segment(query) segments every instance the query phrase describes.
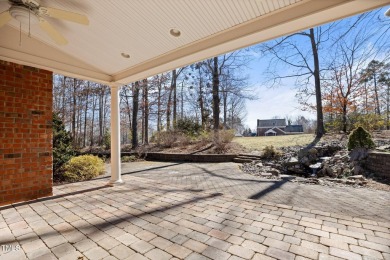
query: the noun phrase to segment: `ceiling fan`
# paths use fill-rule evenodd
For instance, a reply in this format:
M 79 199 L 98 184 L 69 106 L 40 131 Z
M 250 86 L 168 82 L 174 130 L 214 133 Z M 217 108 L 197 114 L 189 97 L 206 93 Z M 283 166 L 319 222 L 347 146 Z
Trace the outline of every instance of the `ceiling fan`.
M 63 10 L 47 7 L 41 6 L 39 0 L 8 0 L 8 2 L 11 6 L 7 11 L 0 13 L 0 28 L 7 23 L 13 18 L 20 22 L 20 24 L 27 24 L 38 23 L 41 29 L 45 31 L 56 43 L 60 45 L 64 45 L 68 43 L 66 39 L 44 18 L 49 17 L 57 19 L 65 20 L 85 25 L 88 25 L 89 23 L 87 16 Z

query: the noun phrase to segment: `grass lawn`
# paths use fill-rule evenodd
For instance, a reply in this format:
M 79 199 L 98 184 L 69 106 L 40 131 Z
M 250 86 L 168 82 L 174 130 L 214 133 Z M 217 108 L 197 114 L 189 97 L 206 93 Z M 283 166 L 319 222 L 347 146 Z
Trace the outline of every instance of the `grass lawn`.
M 267 146 L 273 145 L 275 148 L 308 144 L 313 141 L 315 136 L 312 134 L 304 134 L 300 135 L 296 135 L 274 136 L 270 136 L 248 137 L 235 137 L 232 141 L 239 144 L 252 151 L 254 150 L 261 151 Z

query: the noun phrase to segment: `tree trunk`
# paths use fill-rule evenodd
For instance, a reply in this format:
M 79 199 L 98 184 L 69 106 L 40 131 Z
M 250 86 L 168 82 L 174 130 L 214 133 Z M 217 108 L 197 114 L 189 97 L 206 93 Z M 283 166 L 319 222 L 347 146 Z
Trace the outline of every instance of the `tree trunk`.
M 133 86 L 133 108 L 132 127 L 132 145 L 133 149 L 137 148 L 138 146 L 138 136 L 137 129 L 138 125 L 137 122 L 138 116 L 139 96 L 139 83 L 137 80 Z
M 231 109 L 231 127 L 233 130 L 234 126 L 234 120 L 233 122 L 234 118 L 234 106 L 232 102 Z
M 90 143 L 91 148 L 94 144 L 94 121 L 95 117 L 96 101 L 95 96 L 93 96 L 92 105 L 93 105 L 92 112 L 91 128 Z
M 75 146 L 76 142 L 76 106 L 77 102 L 76 97 L 76 80 L 74 77 L 73 82 L 72 105 L 73 105 L 72 112 L 72 133 L 73 143 Z
M 376 105 L 376 113 L 379 115 L 381 115 L 380 108 L 379 98 L 377 84 L 376 76 L 376 72 L 374 72 L 374 89 L 375 93 Z
M 220 102 L 219 93 L 219 80 L 218 61 L 218 57 L 214 57 L 213 60 L 213 87 L 212 91 L 213 103 L 213 117 L 214 123 L 213 128 L 214 126 L 214 132 L 217 134 L 219 130 L 219 118 L 220 110 L 219 106 Z M 218 139 L 217 135 L 216 138 Z
M 365 100 L 365 114 L 368 114 L 368 95 L 367 82 L 368 81 L 364 80 L 364 84 Z
M 102 85 L 99 85 L 99 103 L 98 112 L 99 130 L 99 135 L 98 144 L 100 147 L 103 143 L 103 94 Z
M 129 101 L 129 96 L 127 95 L 127 91 L 125 88 L 125 97 L 127 109 L 128 118 L 129 122 L 129 129 L 131 129 L 132 125 L 131 108 Z
M 172 71 L 172 78 L 173 82 L 172 86 L 173 90 L 173 124 L 173 129 L 176 129 L 177 117 L 177 93 L 176 89 L 177 81 L 177 76 L 176 69 Z
M 225 90 L 222 95 L 223 95 L 223 117 L 224 123 L 223 121 L 223 126 L 226 131 L 227 127 L 227 93 Z M 232 123 L 232 129 L 233 127 L 233 121 Z
M 83 143 L 83 147 L 86 147 L 87 131 L 87 114 L 88 110 L 89 96 L 90 87 L 90 83 L 89 80 L 87 84 L 86 99 L 84 115 L 84 134 Z
M 145 86 L 143 80 L 141 84 L 141 88 L 142 92 L 141 98 L 142 102 L 141 100 L 141 144 L 145 144 Z
M 345 134 L 347 131 L 347 99 L 344 98 L 343 102 L 342 111 L 342 130 Z
M 203 131 L 204 130 L 206 130 L 206 118 L 207 120 L 205 113 L 204 103 L 203 96 L 203 83 L 201 71 L 201 68 L 200 65 L 198 69 L 199 73 L 199 104 L 201 116 L 201 122 Z
M 108 87 L 104 86 L 103 93 L 104 100 L 103 111 L 103 136 L 109 128 L 109 126 L 107 129 L 106 125 L 107 127 L 107 107 L 108 99 L 109 95 L 107 94 L 110 92 L 107 92 L 107 88 Z
M 168 99 L 166 115 L 167 121 L 166 119 L 167 123 L 167 130 L 170 130 L 170 124 L 171 120 L 170 122 L 171 116 L 171 110 L 172 94 L 172 84 L 171 82 L 171 87 L 169 91 L 169 95 Z
M 64 76 L 63 79 L 63 83 L 62 88 L 63 86 L 62 93 L 62 113 L 61 118 L 64 123 L 65 121 L 66 107 L 65 102 L 66 82 L 66 78 L 68 77 Z
M 157 104 L 157 132 L 160 132 L 161 130 L 161 84 L 159 81 L 158 90 L 158 95 L 157 99 L 158 97 Z
M 390 130 L 390 85 L 387 85 L 387 110 L 386 108 L 387 112 L 386 110 L 387 114 L 387 124 L 386 129 L 389 130 Z
M 316 138 L 318 139 L 322 137 L 325 132 L 323 116 L 322 103 L 321 87 L 320 76 L 320 67 L 319 62 L 318 51 L 317 47 L 313 28 L 311 28 L 310 31 L 310 37 L 312 50 L 313 54 L 314 64 L 314 68 L 315 90 L 316 95 L 317 117 L 317 127 Z
M 183 90 L 184 86 L 184 82 L 182 82 L 181 91 L 181 95 L 180 99 L 181 103 L 181 114 L 180 118 L 183 119 L 184 117 L 184 94 L 183 96 L 184 91 Z
M 147 79 L 144 79 L 143 83 L 144 85 L 144 132 L 144 144 L 148 144 L 148 127 L 149 113 L 149 109 L 148 92 L 148 84 Z

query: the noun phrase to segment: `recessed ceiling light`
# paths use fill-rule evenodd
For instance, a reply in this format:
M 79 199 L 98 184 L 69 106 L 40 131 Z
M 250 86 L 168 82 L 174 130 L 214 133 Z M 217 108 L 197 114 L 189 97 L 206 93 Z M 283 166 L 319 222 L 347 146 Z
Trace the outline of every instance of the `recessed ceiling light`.
M 181 34 L 180 30 L 173 28 L 170 30 L 170 34 L 175 37 L 179 37 Z
M 121 53 L 121 56 L 125 58 L 130 58 L 130 55 L 126 53 Z

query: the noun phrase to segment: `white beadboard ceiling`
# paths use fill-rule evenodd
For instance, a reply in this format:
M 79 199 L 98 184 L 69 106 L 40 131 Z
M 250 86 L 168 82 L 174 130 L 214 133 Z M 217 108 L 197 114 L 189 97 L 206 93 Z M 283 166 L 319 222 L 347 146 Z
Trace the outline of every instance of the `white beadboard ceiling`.
M 90 22 L 88 26 L 47 18 L 65 37 L 69 43 L 63 46 L 56 45 L 37 25 L 31 25 L 31 38 L 27 37 L 28 25 L 22 25 L 22 37 L 20 46 L 19 24 L 15 19 L 0 29 L 0 59 L 52 70 L 56 72 L 100 82 L 124 84 L 200 60 L 290 33 L 389 4 L 390 0 L 212 0 L 51 0 L 41 0 L 41 5 L 75 12 L 87 15 Z M 182 35 L 176 39 L 168 33 L 172 28 L 180 29 Z M 7 10 L 10 6 L 7 1 L 0 1 L 0 12 Z M 122 52 L 130 54 L 130 58 L 126 59 L 121 56 Z

